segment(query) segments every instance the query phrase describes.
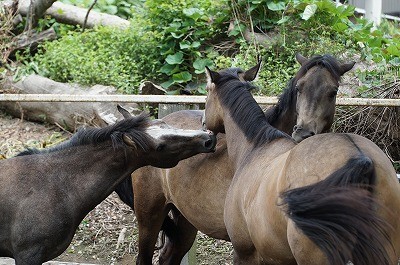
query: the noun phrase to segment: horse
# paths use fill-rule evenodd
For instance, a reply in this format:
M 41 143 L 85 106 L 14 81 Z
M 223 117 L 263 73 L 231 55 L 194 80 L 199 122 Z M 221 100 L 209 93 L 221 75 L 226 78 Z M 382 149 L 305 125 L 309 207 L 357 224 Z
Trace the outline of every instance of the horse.
M 71 139 L 56 146 L 41 150 L 29 149 L 12 158 L 0 161 L 0 180 L 2 184 L 0 188 L 0 256 L 14 258 L 17 265 L 37 265 L 57 257 L 68 247 L 78 226 L 89 211 L 107 197 L 123 179 L 127 178 L 137 168 L 149 165 L 165 168 L 174 166 L 180 161 L 201 152 L 214 152 L 217 137 L 209 131 L 177 129 L 169 126 L 161 120 L 151 120 L 147 114 L 141 114 L 137 116 L 127 118 L 111 126 L 103 128 L 86 128 L 78 131 Z M 120 107 L 120 111 L 127 117 L 127 112 Z
M 228 157 L 232 163 L 234 174 L 224 202 L 224 222 L 234 250 L 234 264 L 315 265 L 341 265 L 349 263 L 369 265 L 378 264 L 396 265 L 400 254 L 400 224 L 397 219 L 400 214 L 400 187 L 397 182 L 396 173 L 390 161 L 380 148 L 371 141 L 359 135 L 343 133 L 339 134 L 329 133 L 315 135 L 297 143 L 288 135 L 271 126 L 249 91 L 252 87 L 251 82 L 243 82 L 240 77 L 243 73 L 242 69 L 231 68 L 216 72 L 206 68 L 206 73 L 208 77 L 207 96 L 203 121 L 204 126 L 215 133 L 225 133 Z M 300 85 L 297 92 L 302 94 L 305 88 Z
M 233 177 L 233 173 L 226 151 L 226 140 L 223 134 L 218 134 L 216 152 L 211 154 L 200 154 L 179 163 L 177 167 L 166 170 L 150 167 L 144 167 L 134 172 L 131 179 L 128 179 L 118 187 L 117 192 L 129 206 L 133 206 L 138 223 L 139 231 L 139 250 L 137 258 L 137 264 L 151 264 L 153 254 L 159 231 L 163 230 L 167 236 L 159 258 L 161 264 L 179 264 L 185 254 L 193 244 L 198 230 L 214 238 L 229 240 L 223 220 L 223 209 L 226 193 Z M 287 87 L 279 98 L 278 104 L 266 110 L 266 116 L 271 124 L 277 128 L 291 134 L 299 141 L 311 135 L 329 131 L 333 120 L 335 109 L 335 101 L 332 97 L 332 93 L 338 90 L 340 77 L 354 66 L 354 62 L 340 64 L 334 57 L 328 55 L 320 56 L 315 56 L 309 59 L 297 53 L 296 58 L 301 67 L 297 74 L 288 83 Z M 184 110 L 172 113 L 162 119 L 180 128 L 200 128 L 203 111 Z M 242 80 L 251 81 L 256 77 L 260 66 L 261 60 L 257 66 L 248 71 L 246 75 L 242 75 Z M 171 208 L 174 216 L 174 224 L 167 216 Z M 299 85 L 304 89 L 303 93 L 298 93 Z M 152 192 L 144 192 L 143 187 L 149 188 Z M 313 108 L 314 112 L 306 111 Z M 296 131 L 292 130 L 296 124 Z

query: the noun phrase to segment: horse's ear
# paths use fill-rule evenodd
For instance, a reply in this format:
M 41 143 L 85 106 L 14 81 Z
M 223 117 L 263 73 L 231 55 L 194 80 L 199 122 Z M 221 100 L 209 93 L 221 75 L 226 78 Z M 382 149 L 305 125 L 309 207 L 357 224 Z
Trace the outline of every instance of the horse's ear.
M 296 53 L 295 57 L 297 61 L 300 65 L 302 65 L 308 61 L 308 59 L 299 53 Z
M 132 116 L 129 112 L 129 111 L 124 108 L 118 104 L 117 103 L 117 108 L 120 113 L 122 114 L 125 119 L 132 117 Z
M 206 66 L 205 65 L 206 71 L 205 70 L 207 77 L 208 84 L 209 83 L 216 83 L 216 81 L 220 78 L 220 74 L 217 72 L 215 72 L 211 70 Z
M 262 60 L 261 56 L 258 56 L 258 61 L 257 65 L 246 71 L 243 75 L 243 79 L 246 81 L 252 81 L 256 79 L 261 68 Z
M 125 144 L 135 149 L 137 149 L 137 145 L 135 141 L 133 141 L 131 137 L 124 133 L 122 136 L 122 138 Z
M 340 67 L 340 75 L 342 75 L 346 73 L 347 72 L 352 69 L 355 64 L 355 62 L 351 62 L 349 63 L 341 64 Z

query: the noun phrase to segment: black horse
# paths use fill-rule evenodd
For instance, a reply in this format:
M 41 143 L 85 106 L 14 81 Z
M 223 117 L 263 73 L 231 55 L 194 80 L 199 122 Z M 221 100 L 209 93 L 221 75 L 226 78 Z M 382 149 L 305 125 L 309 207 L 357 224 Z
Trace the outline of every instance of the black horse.
M 194 130 L 181 130 L 170 127 L 160 120 L 150 120 L 145 113 L 135 117 L 129 117 L 113 125 L 103 128 L 87 128 L 78 131 L 70 140 L 48 149 L 40 150 L 28 150 L 12 158 L 0 161 L 0 256 L 14 258 L 17 265 L 37 265 L 57 257 L 68 247 L 78 226 L 88 212 L 108 196 L 120 182 L 138 168 L 148 165 L 165 168 L 174 166 L 181 160 L 202 152 L 213 152 L 216 142 L 214 135 L 208 131 Z M 121 110 L 127 117 L 127 111 Z

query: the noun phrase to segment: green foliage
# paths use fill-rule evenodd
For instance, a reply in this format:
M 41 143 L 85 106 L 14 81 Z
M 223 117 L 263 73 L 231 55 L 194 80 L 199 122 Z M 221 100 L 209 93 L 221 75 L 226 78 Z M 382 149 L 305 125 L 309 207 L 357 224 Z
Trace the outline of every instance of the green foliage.
M 139 84 L 143 79 L 152 80 L 156 79 L 159 75 L 154 69 L 157 65 L 161 67 L 158 57 L 156 53 L 148 53 L 157 45 L 154 41 L 154 37 L 152 32 L 140 33 L 131 28 L 123 30 L 114 28 L 101 27 L 94 30 L 90 30 L 83 32 L 73 32 L 56 41 L 46 43 L 42 46 L 40 51 L 27 66 L 36 65 L 33 71 L 57 81 L 64 82 L 75 82 L 86 85 L 101 84 L 114 86 L 127 93 L 137 92 L 136 90 Z
M 160 72 L 168 76 L 168 80 L 160 84 L 165 88 L 183 88 L 187 84 L 192 82 L 197 84 L 201 83 L 201 76 L 204 72 L 205 66 L 212 66 L 212 61 L 209 57 L 212 52 L 212 40 L 218 38 L 222 32 L 222 23 L 228 20 L 229 11 L 225 6 L 225 1 L 219 1 L 205 0 L 193 2 L 194 1 L 183 0 L 169 1 L 156 0 L 145 2 L 145 20 L 149 21 L 147 30 L 159 32 L 158 46 L 161 58 L 165 58 L 164 64 L 160 70 Z
M 400 173 L 400 162 L 394 162 L 393 164 L 395 169 L 398 174 Z
M 181 89 L 187 86 L 198 88 L 198 93 L 204 93 L 204 85 L 199 84 L 203 81 L 205 65 L 211 66 L 213 57 L 220 55 L 212 49 L 212 43 L 222 31 L 222 23 L 228 19 L 229 10 L 224 7 L 225 1 L 200 0 L 195 3 L 187 0 L 178 0 L 167 2 L 158 0 L 145 2 L 145 7 L 133 15 L 131 21 L 132 28 L 127 30 L 111 29 L 101 27 L 84 32 L 61 32 L 62 38 L 56 41 L 44 44 L 37 55 L 31 60 L 22 60 L 25 66 L 18 74 L 35 72 L 58 81 L 67 82 L 75 82 L 87 85 L 96 84 L 112 85 L 128 93 L 132 93 L 143 80 L 154 80 L 170 90 Z M 81 3 L 87 6 L 88 2 L 74 0 L 75 5 Z M 117 2 L 107 0 L 108 4 L 113 5 Z M 101 0 L 98 5 L 103 6 Z
M 68 82 L 76 82 L 89 85 L 96 84 L 112 85 L 127 93 L 133 93 L 141 81 L 148 80 L 154 81 L 169 89 L 169 94 L 178 93 L 184 88 L 199 94 L 205 94 L 204 85 L 204 72 L 205 66 L 218 69 L 234 66 L 246 68 L 253 66 L 259 53 L 263 56 L 264 63 L 258 83 L 262 95 L 278 95 L 299 68 L 294 58 L 295 53 L 300 52 L 306 56 L 328 53 L 340 58 L 345 54 L 350 57 L 354 54 L 362 54 L 362 59 L 375 61 L 379 67 L 373 71 L 360 71 L 356 73 L 365 81 L 365 91 L 376 85 L 377 80 L 382 80 L 382 72 L 389 68 L 398 70 L 400 63 L 400 35 L 398 26 L 384 21 L 378 29 L 372 29 L 372 23 L 354 16 L 354 6 L 336 6 L 332 0 L 246 0 L 220 1 L 204 0 L 197 1 L 181 0 L 166 1 L 158 0 L 100 0 L 94 8 L 124 17 L 130 17 L 133 28 L 125 30 L 98 28 L 82 33 L 75 33 L 64 27 L 59 27 L 58 31 L 62 38 L 54 42 L 44 44 L 37 55 L 33 59 L 22 53 L 18 54 L 25 67 L 18 70 L 17 76 L 33 71 L 59 81 Z M 256 42 L 245 40 L 243 34 L 246 28 L 258 33 L 266 33 L 273 38 L 271 44 L 264 47 Z M 88 0 L 63 0 L 78 5 L 88 6 L 93 2 Z M 232 45 L 225 49 L 220 49 L 222 40 L 229 40 Z M 43 27 L 55 25 L 54 21 L 42 21 Z M 226 28 L 233 18 L 232 26 L 226 35 Z M 123 8 L 119 6 L 129 6 L 129 10 Z
M 373 61 L 382 65 L 382 71 L 375 72 L 363 72 L 367 79 L 373 80 L 377 75 L 382 75 L 387 63 L 397 68 L 400 64 L 400 31 L 389 23 L 383 23 L 381 27 L 374 29 L 372 24 L 366 20 L 354 16 L 355 7 L 351 6 L 338 6 L 331 0 L 257 0 L 247 1 L 238 0 L 234 2 L 234 12 L 237 19 L 234 24 L 234 29 L 230 34 L 239 39 L 245 27 L 250 28 L 256 32 L 263 32 L 272 36 L 279 31 L 278 41 L 269 48 L 258 48 L 258 53 L 262 53 L 267 60 L 260 75 L 260 80 L 264 80 L 261 86 L 261 94 L 279 94 L 283 86 L 297 70 L 294 60 L 294 53 L 299 52 L 307 56 L 328 53 L 340 58 L 345 53 L 349 58 L 353 54 L 361 54 L 363 59 Z
M 137 10 L 142 8 L 142 0 L 98 0 L 93 9 L 93 10 L 118 16 L 127 19 L 132 17 L 132 16 Z M 70 4 L 81 7 L 89 8 L 93 4 L 94 0 L 62 0 L 63 3 Z

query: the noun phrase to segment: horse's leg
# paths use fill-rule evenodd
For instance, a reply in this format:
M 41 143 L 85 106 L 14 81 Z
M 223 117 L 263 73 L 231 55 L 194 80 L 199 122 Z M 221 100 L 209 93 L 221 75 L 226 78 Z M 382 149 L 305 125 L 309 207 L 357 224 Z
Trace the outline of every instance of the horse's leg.
M 196 237 L 197 229 L 176 209 L 174 209 L 173 214 L 174 219 L 176 226 L 176 232 L 172 238 L 166 237 L 166 241 L 160 254 L 159 260 L 159 264 L 165 264 L 172 265 L 174 264 L 179 265 L 181 262 L 184 256 L 190 249 Z
M 160 169 L 145 167 L 143 173 L 142 169 L 139 171 L 135 171 L 132 175 L 132 182 L 134 193 L 134 204 L 135 214 L 137 219 L 139 232 L 138 247 L 139 249 L 136 264 L 144 265 L 145 264 L 152 264 L 152 259 L 159 232 L 160 231 L 164 220 L 168 213 L 169 209 L 166 205 L 166 200 L 162 188 L 162 173 Z
M 18 251 L 14 256 L 15 262 L 16 265 L 41 265 L 43 262 L 42 251 L 42 247 L 38 246 L 37 247 L 33 246 L 28 249 Z
M 247 254 L 241 253 L 239 256 L 239 253 L 234 250 L 233 253 L 233 264 L 236 265 L 250 265 L 265 264 L 269 264 L 267 263 L 263 263 L 260 259 L 257 252 L 255 250 L 250 252 L 251 253 L 245 253 Z
M 296 261 L 298 265 L 329 265 L 327 258 L 319 248 L 306 236 L 299 231 L 291 220 L 289 220 L 288 223 L 287 235 L 289 244 Z

